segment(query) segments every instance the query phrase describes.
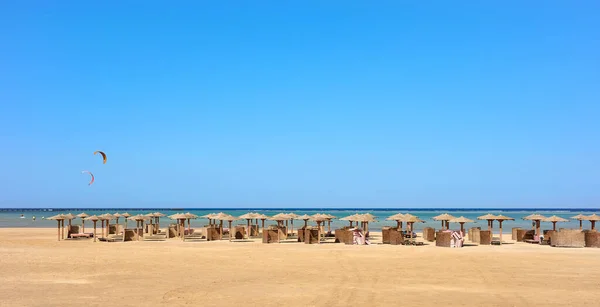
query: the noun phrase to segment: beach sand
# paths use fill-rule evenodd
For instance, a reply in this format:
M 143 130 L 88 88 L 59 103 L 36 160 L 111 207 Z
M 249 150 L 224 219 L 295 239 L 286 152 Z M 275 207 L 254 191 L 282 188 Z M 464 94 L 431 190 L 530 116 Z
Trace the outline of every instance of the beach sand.
M 432 245 L 418 247 L 381 245 L 353 246 L 334 244 L 311 245 L 296 243 L 266 244 L 255 242 L 183 242 L 174 238 L 164 242 L 143 242 L 95 243 L 90 240 L 57 241 L 55 229 L 6 229 L 0 229 L 0 306 L 175 306 L 184 305 L 207 306 L 511 306 L 561 306 L 565 305 L 596 306 L 600 305 L 600 249 L 563 249 L 522 243 L 499 246 L 468 246 L 461 249 L 439 248 Z

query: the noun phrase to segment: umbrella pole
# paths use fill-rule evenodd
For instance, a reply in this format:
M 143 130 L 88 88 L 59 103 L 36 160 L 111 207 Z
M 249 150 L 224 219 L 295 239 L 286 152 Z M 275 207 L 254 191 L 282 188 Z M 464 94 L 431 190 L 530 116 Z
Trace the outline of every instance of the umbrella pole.
M 595 230 L 595 222 L 597 222 L 592 220 L 591 223 L 591 230 Z
M 442 220 L 441 222 L 441 226 L 442 230 L 445 230 L 445 221 Z
M 232 239 L 232 226 L 231 228 L 232 221 L 230 220 L 228 221 L 229 231 L 229 239 L 230 243 Z
M 540 220 L 536 220 L 536 234 L 539 238 L 540 232 Z
M 250 219 L 247 219 L 248 232 L 247 235 L 248 239 L 250 239 L 251 230 L 250 227 Z
M 60 233 L 60 220 L 57 220 L 57 236 L 59 242 L 61 240 Z
M 97 221 L 95 220 L 93 221 L 94 227 L 94 242 L 96 242 L 96 236 L 97 238 L 96 229 L 96 225 Z
M 502 222 L 504 221 L 500 220 L 499 221 L 499 230 L 500 244 L 502 244 Z
M 553 222 L 553 231 L 556 231 L 556 222 Z
M 328 231 L 330 234 L 331 230 L 331 221 L 329 218 L 328 223 Z
M 293 228 L 294 230 L 293 224 L 293 220 L 294 219 L 290 220 L 291 226 L 291 232 L 290 232 L 292 236 L 293 234 Z
M 579 229 L 582 230 L 582 221 L 580 218 L 579 223 Z
M 265 219 L 261 219 L 262 225 L 262 229 L 264 233 L 264 227 L 265 229 L 264 222 L 265 224 Z
M 85 233 L 85 222 L 82 218 L 82 228 L 83 228 L 82 232 Z
M 460 227 L 461 235 L 464 234 L 464 223 L 460 223 Z

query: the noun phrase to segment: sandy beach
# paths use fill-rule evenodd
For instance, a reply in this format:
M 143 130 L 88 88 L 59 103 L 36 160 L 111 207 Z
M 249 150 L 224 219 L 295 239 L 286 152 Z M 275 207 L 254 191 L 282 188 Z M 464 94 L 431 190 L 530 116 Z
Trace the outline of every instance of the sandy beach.
M 421 246 L 395 246 L 376 244 L 368 246 L 351 246 L 330 243 L 317 245 L 295 243 L 265 244 L 255 242 L 183 242 L 174 238 L 164 242 L 141 242 L 95 243 L 90 240 L 57 241 L 55 229 L 28 229 L 0 228 L 0 306 L 140 306 L 174 306 L 185 305 L 208 306 L 404 306 L 559 306 L 568 305 L 595 306 L 599 304 L 600 249 L 565 249 L 520 243 L 497 246 L 467 246 L 461 249 L 440 248 L 433 245 Z M 373 236 L 375 244 L 380 237 L 376 232 Z

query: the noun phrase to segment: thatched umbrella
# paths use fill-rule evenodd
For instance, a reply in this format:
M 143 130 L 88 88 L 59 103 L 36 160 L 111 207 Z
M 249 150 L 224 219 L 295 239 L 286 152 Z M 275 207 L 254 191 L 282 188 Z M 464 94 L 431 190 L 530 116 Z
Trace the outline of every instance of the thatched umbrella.
M 295 219 L 302 220 L 304 220 L 304 226 L 305 228 L 309 225 L 307 225 L 309 219 L 310 221 L 311 217 L 309 215 L 305 214 L 301 216 L 299 216 Z
M 224 214 L 226 215 L 220 216 L 220 220 L 224 221 L 223 220 L 228 222 L 229 234 L 229 241 L 231 241 L 232 237 L 232 221 L 238 220 L 238 218 L 234 216 L 228 214 Z
M 288 220 L 289 218 L 288 214 L 284 213 L 278 213 L 269 218 L 269 220 L 275 221 L 277 222 L 279 226 L 283 226 L 283 222 Z M 240 218 L 242 218 L 241 216 Z
M 437 216 L 433 217 L 433 220 L 442 222 L 442 230 L 447 229 L 449 229 L 449 220 L 451 220 L 457 218 L 447 213 L 444 213 Z
M 340 220 L 349 221 L 350 225 L 348 226 L 352 227 L 355 220 L 359 218 L 359 214 L 355 214 L 353 215 L 348 216 L 338 219 Z
M 582 222 L 586 216 L 582 214 L 579 214 L 575 216 L 570 217 L 572 218 L 570 219 L 578 220 L 579 222 L 579 229 L 582 230 Z
M 212 225 L 212 220 L 216 214 L 217 213 L 211 213 L 207 214 L 199 217 L 208 219 L 209 223 L 209 225 Z
M 159 229 L 160 226 L 160 219 L 161 217 L 165 217 L 166 215 L 160 212 L 154 212 L 153 214 L 155 221 L 155 223 Z
M 595 223 L 598 221 L 600 221 L 600 216 L 597 215 L 597 214 L 593 214 L 589 216 L 587 216 L 583 219 L 590 221 L 591 225 L 591 230 L 595 230 Z
M 81 218 L 82 222 L 82 232 L 85 232 L 85 218 L 89 217 L 89 215 L 83 212 L 79 214 L 78 213 L 77 217 Z
M 411 239 L 413 239 L 412 232 L 413 234 L 414 224 L 414 223 L 419 222 L 420 222 L 424 223 L 425 222 L 416 216 L 409 214 L 405 214 L 402 219 L 402 221 L 406 223 L 407 232 L 410 236 Z
M 264 232 L 264 226 L 265 228 L 264 224 L 266 219 L 268 219 L 268 215 L 267 217 L 266 215 L 257 213 L 255 216 L 255 217 L 258 221 L 259 218 L 261 221 L 261 227 L 259 227 L 263 229 Z M 260 233 L 260 228 L 259 231 Z
M 493 227 L 493 221 L 496 220 L 496 216 L 491 214 L 487 214 L 482 216 L 477 217 L 477 219 L 482 220 L 487 220 L 488 224 L 488 229 L 490 232 L 491 234 Z
M 109 221 L 115 219 L 111 214 L 107 213 L 99 216 L 97 217 L 101 220 L 102 226 L 102 236 L 105 237 L 104 230 L 104 224 L 106 221 L 106 236 L 110 235 L 109 234 Z
M 547 222 L 552 222 L 553 224 L 553 231 L 556 231 L 556 223 L 559 222 L 567 222 L 568 220 L 561 217 L 559 217 L 555 215 L 552 216 L 547 218 L 542 221 Z
M 360 214 L 357 216 L 355 221 L 357 222 L 361 222 L 361 225 L 364 229 L 366 234 L 368 231 L 368 223 L 371 222 L 375 222 L 375 216 L 372 215 L 367 213 L 368 214 Z
M 403 225 L 402 219 L 403 219 L 405 215 L 401 213 L 397 213 L 397 214 L 387 217 L 386 220 L 395 221 L 397 222 L 397 228 L 401 230 L 402 228 L 402 223 Z
M 145 221 L 151 218 L 140 214 L 137 215 L 131 216 L 126 219 L 131 220 L 135 220 L 136 222 L 136 240 L 139 241 L 141 231 L 140 227 L 143 227 Z
M 129 213 L 125 212 L 126 213 L 121 214 L 121 218 L 122 216 L 125 220 L 125 228 L 127 228 L 127 223 L 128 219 L 131 215 Z
M 89 220 L 93 221 L 94 226 L 94 232 L 93 236 L 94 238 L 94 242 L 96 242 L 96 236 L 97 238 L 96 231 L 96 224 L 99 219 L 96 215 L 92 215 L 85 218 L 85 220 Z
M 120 218 L 123 216 L 119 213 L 117 212 L 111 215 L 115 218 L 116 221 L 116 224 L 119 224 L 119 218 Z
M 320 213 L 316 213 L 311 216 L 311 219 L 316 222 L 319 229 L 320 229 L 321 222 L 322 223 L 328 219 L 328 215 Z
M 503 215 L 500 215 L 496 216 L 496 219 L 499 223 L 499 229 L 500 245 L 502 242 L 502 225 L 503 221 L 510 220 L 514 220 L 514 218 L 508 217 Z
M 247 225 L 248 231 L 247 236 L 248 234 L 248 239 L 250 239 L 251 231 L 252 220 L 257 216 L 258 216 L 256 213 L 250 212 L 248 213 L 247 213 L 238 217 L 240 219 L 246 219 L 247 221 Z
M 188 234 L 192 233 L 191 232 L 191 227 L 190 220 L 192 219 L 196 219 L 200 216 L 191 213 L 189 212 L 188 212 L 184 214 L 186 217 L 188 224 Z
M 464 224 L 467 223 L 472 223 L 475 221 L 470 219 L 463 217 L 465 216 L 461 216 L 457 218 L 456 217 L 452 219 L 448 220 L 448 222 L 453 223 L 459 223 L 460 225 L 460 230 L 463 235 L 464 233 Z
M 328 232 L 330 233 L 331 231 L 331 220 L 335 218 L 337 218 L 337 217 L 330 214 L 325 214 L 327 217 Z
M 535 222 L 534 226 L 536 235 L 537 236 L 539 237 L 540 233 L 540 221 L 545 220 L 547 217 L 544 216 L 539 214 L 531 214 L 531 215 L 524 217 L 523 220 L 530 220 Z
M 61 235 L 61 222 L 64 226 L 64 221 L 65 217 L 63 214 L 60 214 L 47 218 L 49 220 L 56 220 L 58 228 L 57 227 L 58 233 L 58 241 L 60 241 L 62 236 Z M 64 236 L 64 231 L 63 234 Z

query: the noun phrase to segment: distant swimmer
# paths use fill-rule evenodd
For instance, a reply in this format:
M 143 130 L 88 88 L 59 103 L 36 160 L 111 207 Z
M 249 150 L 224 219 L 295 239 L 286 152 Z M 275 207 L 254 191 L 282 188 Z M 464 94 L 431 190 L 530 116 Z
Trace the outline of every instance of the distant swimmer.
M 21 213 L 20 218 L 24 218 L 26 217 L 22 214 Z
M 46 217 L 42 216 L 42 220 L 46 219 L 44 218 Z
M 35 215 L 34 217 L 33 215 L 32 220 L 35 221 L 36 219 Z

